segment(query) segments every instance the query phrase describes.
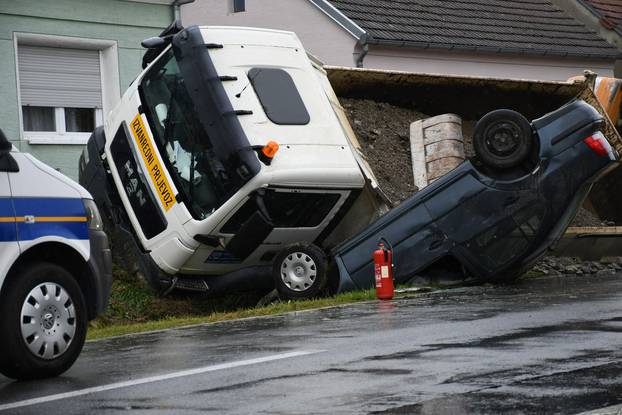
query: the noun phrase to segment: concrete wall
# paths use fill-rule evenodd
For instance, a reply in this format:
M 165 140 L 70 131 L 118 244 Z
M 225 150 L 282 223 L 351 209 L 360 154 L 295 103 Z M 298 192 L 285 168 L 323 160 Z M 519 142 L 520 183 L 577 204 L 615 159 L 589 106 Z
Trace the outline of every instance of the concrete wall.
M 426 51 L 407 48 L 394 48 L 371 45 L 368 54 L 364 60 L 364 68 L 398 70 L 423 73 L 510 78 L 546 80 L 566 80 L 572 76 L 581 75 L 585 69 L 589 69 L 603 76 L 613 76 L 614 61 L 588 61 L 565 58 L 544 58 L 496 54 L 492 55 L 437 51 Z
M 15 57 L 16 38 L 21 33 L 41 35 L 51 35 L 86 39 L 105 40 L 114 45 L 111 49 L 117 53 L 118 77 L 112 77 L 118 85 L 112 90 L 123 92 L 127 86 L 140 71 L 143 51 L 139 42 L 147 37 L 156 35 L 173 20 L 173 8 L 169 5 L 116 0 L 57 0 L 51 1 L 29 0 L 0 0 L 0 54 L 2 61 L 0 68 L 0 126 L 8 137 L 22 150 L 30 152 L 40 159 L 73 178 L 77 178 L 78 157 L 84 146 L 78 145 L 30 145 L 22 140 L 18 98 L 18 90 Z
M 342 66 L 355 66 L 354 51 L 357 40 L 344 29 L 337 24 L 308 0 L 246 0 L 246 12 L 232 13 L 231 0 L 195 0 L 195 2 L 181 6 L 181 18 L 184 26 L 195 25 L 212 25 L 245 26 L 287 30 L 296 32 L 306 50 L 318 57 L 326 64 Z

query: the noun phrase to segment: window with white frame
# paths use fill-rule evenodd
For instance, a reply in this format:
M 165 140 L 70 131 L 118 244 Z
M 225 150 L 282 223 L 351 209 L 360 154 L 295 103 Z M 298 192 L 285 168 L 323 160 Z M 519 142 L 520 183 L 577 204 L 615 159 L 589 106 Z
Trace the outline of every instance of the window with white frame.
M 85 144 L 96 125 L 102 125 L 102 93 L 99 50 L 93 50 L 23 45 L 18 45 L 18 64 L 22 118 L 22 127 L 24 138 L 32 144 Z

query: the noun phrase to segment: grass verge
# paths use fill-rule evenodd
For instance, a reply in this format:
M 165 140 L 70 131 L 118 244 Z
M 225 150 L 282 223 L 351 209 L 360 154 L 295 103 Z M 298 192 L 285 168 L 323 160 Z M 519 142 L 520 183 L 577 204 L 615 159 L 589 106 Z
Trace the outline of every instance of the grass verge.
M 105 313 L 90 323 L 87 339 L 92 340 L 128 334 L 193 325 L 218 322 L 244 318 L 274 315 L 295 311 L 300 311 L 355 303 L 375 299 L 375 289 L 344 293 L 331 297 L 300 301 L 278 302 L 262 306 L 255 306 L 262 296 L 258 294 L 238 295 L 220 298 L 207 298 L 203 295 L 191 294 L 175 294 L 163 298 L 155 296 L 152 290 L 141 279 L 115 266 L 113 283 L 109 307 Z M 431 283 L 424 292 L 455 288 L 455 286 L 435 286 Z M 523 275 L 521 279 L 537 278 L 544 275 L 540 272 L 530 271 Z
M 225 312 L 216 312 L 206 315 L 194 315 L 171 316 L 156 320 L 137 323 L 121 323 L 90 327 L 87 339 L 91 340 L 134 333 L 180 327 L 189 325 L 211 323 L 244 318 L 274 315 L 295 311 L 300 311 L 347 304 L 375 299 L 375 292 L 371 290 L 346 293 L 331 297 L 299 301 L 279 302 L 260 307 L 253 307 Z
M 91 340 L 133 333 L 179 327 L 188 325 L 210 323 L 250 317 L 264 316 L 347 304 L 375 299 L 375 290 L 370 290 L 344 293 L 331 297 L 299 301 L 279 302 L 259 307 L 254 306 L 260 298 L 257 294 L 239 295 L 221 298 L 207 298 L 201 295 L 180 294 L 162 298 L 155 296 L 145 283 L 121 269 L 115 268 L 109 308 L 106 312 L 90 324 L 87 339 Z

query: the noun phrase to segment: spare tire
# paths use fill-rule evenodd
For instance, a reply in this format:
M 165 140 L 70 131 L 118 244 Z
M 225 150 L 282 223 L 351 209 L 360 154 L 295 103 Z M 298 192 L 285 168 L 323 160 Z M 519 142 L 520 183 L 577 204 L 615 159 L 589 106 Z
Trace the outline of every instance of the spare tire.
M 485 165 L 495 170 L 507 170 L 518 166 L 525 162 L 534 146 L 534 133 L 528 120 L 518 112 L 506 109 L 501 109 L 490 112 L 480 119 L 476 125 L 473 137 L 473 145 L 477 158 Z

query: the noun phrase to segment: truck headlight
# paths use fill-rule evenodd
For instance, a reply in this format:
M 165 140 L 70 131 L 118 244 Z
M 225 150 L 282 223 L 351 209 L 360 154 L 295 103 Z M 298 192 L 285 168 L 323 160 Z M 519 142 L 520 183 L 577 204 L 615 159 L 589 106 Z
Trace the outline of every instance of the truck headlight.
M 86 212 L 87 222 L 89 229 L 99 231 L 103 230 L 103 222 L 97 206 L 93 200 L 89 199 L 83 199 L 84 204 Z

